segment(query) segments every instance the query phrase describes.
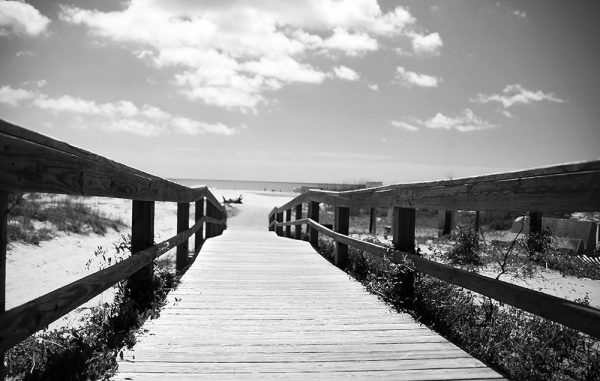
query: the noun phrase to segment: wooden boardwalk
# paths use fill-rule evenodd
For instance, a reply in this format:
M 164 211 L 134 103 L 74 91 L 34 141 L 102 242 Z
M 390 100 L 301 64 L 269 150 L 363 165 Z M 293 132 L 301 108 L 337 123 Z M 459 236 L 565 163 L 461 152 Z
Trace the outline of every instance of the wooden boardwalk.
M 206 242 L 194 264 L 183 277 L 178 289 L 170 294 L 159 318 L 146 323 L 134 349 L 124 353 L 115 380 L 252 379 L 400 379 L 421 380 L 444 379 L 500 379 L 500 375 L 432 331 L 416 323 L 410 316 L 393 312 L 375 296 L 366 292 L 362 286 L 317 254 L 307 242 L 277 237 L 272 231 L 243 231 L 234 229 Z

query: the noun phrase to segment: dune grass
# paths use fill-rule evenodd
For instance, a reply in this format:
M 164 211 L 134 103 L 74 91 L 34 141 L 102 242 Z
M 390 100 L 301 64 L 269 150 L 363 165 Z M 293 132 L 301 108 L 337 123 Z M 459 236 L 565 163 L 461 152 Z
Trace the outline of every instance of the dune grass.
M 50 201 L 46 198 L 38 194 L 29 194 L 23 195 L 11 194 L 9 201 L 8 226 L 8 242 L 20 242 L 38 245 L 43 241 L 52 239 L 58 231 L 67 233 L 84 234 L 93 233 L 103 235 L 110 229 L 117 231 L 127 226 L 122 220 L 110 218 L 95 210 L 83 202 L 80 198 L 66 197 L 58 201 Z

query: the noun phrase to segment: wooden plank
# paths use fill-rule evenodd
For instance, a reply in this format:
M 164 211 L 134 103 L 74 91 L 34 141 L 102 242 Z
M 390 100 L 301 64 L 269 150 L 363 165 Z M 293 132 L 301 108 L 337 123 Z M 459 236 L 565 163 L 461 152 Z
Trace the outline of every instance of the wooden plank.
M 269 379 L 274 375 L 303 379 L 309 378 L 326 379 L 340 375 L 363 378 L 385 379 L 401 374 L 423 378 L 447 372 L 455 379 L 474 377 L 501 378 L 498 374 L 424 326 L 417 323 L 408 315 L 394 313 L 374 295 L 367 293 L 361 284 L 352 280 L 317 254 L 308 242 L 280 239 L 271 232 L 229 231 L 205 244 L 200 255 L 182 278 L 179 286 L 170 296 L 159 318 L 146 323 L 133 350 L 125 350 L 123 361 L 119 359 L 119 372 L 114 379 L 145 379 L 156 374 L 172 379 L 185 376 L 214 378 L 225 377 Z M 322 226 L 307 219 L 280 223 L 280 227 L 310 222 L 315 229 Z
M 8 205 L 8 193 L 0 191 L 0 314 L 4 313 L 6 306 L 6 266 L 7 242 L 7 233 Z M 0 350 L 0 380 L 4 380 L 6 376 L 6 370 L 4 364 L 4 350 Z
M 398 250 L 412 253 L 415 249 L 415 208 L 403 208 L 395 207 L 393 211 L 393 221 L 392 226 L 394 247 Z
M 283 235 L 283 231 L 282 227 L 278 224 L 276 226 L 276 233 L 278 236 L 282 236 Z M 276 222 L 283 222 L 283 212 L 278 212 L 276 215 Z
M 189 203 L 177 203 L 177 232 L 178 234 L 189 229 Z M 188 263 L 189 246 L 189 242 L 187 239 L 177 246 L 176 255 L 176 271 L 182 271 L 186 267 Z
M 204 229 L 202 228 L 195 233 L 194 248 L 194 253 L 195 255 L 199 253 L 204 242 Z M 204 217 L 204 206 L 205 202 L 204 198 L 199 200 L 195 201 L 195 221 L 197 222 Z
M 284 208 L 299 202 L 322 201 L 335 206 L 366 207 L 397 207 L 431 209 L 507 211 L 526 211 L 531 210 L 546 212 L 600 211 L 600 198 L 596 197 L 600 190 L 600 160 L 581 163 L 568 164 L 508 173 L 460 179 L 411 184 L 399 184 L 362 190 L 341 192 L 311 191 L 305 193 L 284 205 Z
M 455 227 L 456 223 L 456 211 L 452 210 L 438 210 L 438 237 L 441 237 L 449 235 Z
M 295 212 L 295 220 L 300 220 L 302 219 L 303 205 L 301 202 L 300 204 L 296 205 Z M 298 240 L 302 239 L 302 225 L 295 225 L 295 238 Z
M 529 233 L 540 233 L 542 230 L 542 213 L 536 212 L 530 212 L 529 215 Z
M 155 203 L 150 201 L 138 201 L 134 200 L 132 208 L 132 223 L 131 248 L 132 256 L 154 245 L 154 229 Z M 148 307 L 153 296 L 151 286 L 153 279 L 153 264 L 151 263 L 132 275 L 128 283 L 129 291 L 131 296 L 141 308 Z
M 376 213 L 376 209 L 371 207 L 370 209 L 369 216 L 369 233 L 372 234 L 376 234 L 376 228 L 377 222 L 376 217 L 377 219 Z
M 481 275 L 429 260 L 404 252 L 393 252 L 382 246 L 366 242 L 336 233 L 308 219 L 300 221 L 295 221 L 291 223 L 307 223 L 324 234 L 349 245 L 378 256 L 392 255 L 395 263 L 405 263 L 407 259 L 414 262 L 415 270 L 492 298 L 531 313 L 562 324 L 600 339 L 600 327 L 597 323 L 600 319 L 600 309 L 584 305 L 512 284 L 490 278 Z
M 292 218 L 291 209 L 286 209 L 285 212 L 285 220 L 288 222 L 292 220 Z M 287 225 L 289 226 L 286 226 L 285 235 L 286 237 L 291 238 L 291 226 Z
M 334 228 L 337 233 L 348 236 L 349 230 L 350 209 L 346 207 L 335 207 L 335 219 Z M 336 246 L 335 251 L 334 262 L 336 266 L 343 270 L 346 268 L 348 260 L 348 246 L 342 242 L 336 241 Z
M 314 201 L 310 201 L 309 204 L 308 214 L 308 218 L 315 222 L 319 223 L 319 213 L 320 209 L 319 202 Z M 311 228 L 309 230 L 309 240 L 310 244 L 314 247 L 318 247 L 318 230 Z
M 149 264 L 155 259 L 173 248 L 196 232 L 202 225 L 203 221 L 201 220 L 188 230 L 156 245 L 137 253 L 129 258 L 100 271 L 94 273 L 35 299 L 22 305 L 0 314 L 0 352 L 4 351 L 16 344 L 37 331 L 47 326 L 57 319 L 111 287 L 130 276 Z

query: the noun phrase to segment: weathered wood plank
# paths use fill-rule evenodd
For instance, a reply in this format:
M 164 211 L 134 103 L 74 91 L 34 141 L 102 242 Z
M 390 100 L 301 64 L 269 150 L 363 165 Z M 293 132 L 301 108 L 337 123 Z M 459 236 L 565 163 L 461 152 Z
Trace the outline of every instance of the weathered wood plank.
M 292 221 L 291 224 L 300 223 L 307 223 L 322 233 L 336 240 L 358 248 L 374 255 L 380 256 L 391 255 L 396 263 L 414 262 L 415 270 L 492 298 L 523 310 L 543 317 L 588 334 L 600 339 L 600 328 L 597 323 L 600 319 L 600 309 L 584 305 L 519 286 L 439 263 L 405 252 L 393 252 L 382 246 L 366 242 L 334 232 L 309 219 L 297 221 Z
M 190 229 L 156 245 L 141 251 L 127 259 L 118 263 L 37 298 L 31 301 L 0 314 L 0 352 L 4 351 L 94 297 L 143 268 L 160 256 L 176 246 L 182 241 L 189 238 L 198 229 L 202 226 L 203 221 L 201 219 Z
M 300 202 L 320 201 L 335 206 L 364 207 L 401 207 L 408 208 L 495 211 L 503 210 L 510 211 L 568 212 L 579 211 L 600 211 L 600 198 L 596 197 L 600 190 L 600 160 L 582 163 L 568 164 L 508 173 L 460 179 L 411 184 L 400 184 L 363 190 L 339 192 L 315 191 L 306 192 L 284 205 L 282 209 Z
M 8 211 L 8 193 L 0 191 L 0 314 L 4 312 L 6 307 L 6 264 L 7 242 L 7 227 Z M 6 370 L 4 364 L 4 350 L 0 350 L 0 380 L 4 380 L 6 375 Z
M 134 256 L 146 249 L 153 246 L 154 242 L 155 203 L 151 201 L 140 201 L 134 200 L 132 208 L 132 223 L 131 246 L 131 253 Z M 153 279 L 153 263 L 150 263 L 132 275 L 128 284 L 129 290 L 132 297 L 138 304 L 144 308 L 149 305 L 153 296 L 151 286 Z
M 0 189 L 15 192 L 37 192 L 110 197 L 152 201 L 192 202 L 206 196 L 214 205 L 221 209 L 221 205 L 206 187 L 190 188 L 135 169 L 84 150 L 15 125 L 0 119 Z
M 303 206 L 301 202 L 300 204 L 296 205 L 295 212 L 295 220 L 299 220 L 302 219 Z M 295 239 L 299 240 L 302 239 L 302 225 L 295 225 Z
M 335 217 L 334 228 L 337 233 L 344 235 L 348 235 L 349 229 L 350 209 L 346 207 L 335 207 Z M 335 265 L 344 270 L 346 268 L 348 260 L 348 246 L 341 242 L 336 241 L 336 246 L 335 250 L 334 261 Z
M 277 374 L 295 377 L 329 379 L 340 375 L 387 379 L 392 375 L 430 377 L 443 368 L 456 378 L 482 377 L 501 378 L 498 374 L 427 328 L 416 323 L 410 316 L 391 312 L 387 306 L 316 253 L 308 242 L 280 238 L 269 232 L 226 231 L 224 235 L 207 242 L 195 262 L 183 277 L 179 286 L 169 297 L 166 306 L 157 320 L 147 322 L 144 327 L 148 334 L 141 334 L 133 350 L 125 352 L 115 379 L 126 377 L 142 379 L 158 374 L 172 378 L 189 376 L 211 378 L 224 376 L 269 378 Z M 282 222 L 290 227 L 301 221 Z M 307 219 L 315 229 L 323 227 Z
M 189 203 L 177 203 L 177 232 L 178 234 L 189 229 Z M 186 267 L 188 263 L 189 245 L 189 241 L 185 240 L 177 246 L 176 255 L 176 271 L 182 271 Z

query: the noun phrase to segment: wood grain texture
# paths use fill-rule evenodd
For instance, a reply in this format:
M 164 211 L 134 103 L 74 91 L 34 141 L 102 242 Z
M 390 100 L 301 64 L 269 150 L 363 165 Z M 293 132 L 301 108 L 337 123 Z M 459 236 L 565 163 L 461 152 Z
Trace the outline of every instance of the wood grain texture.
M 319 201 L 335 206 L 366 207 L 397 207 L 430 209 L 488 211 L 530 211 L 551 212 L 600 211 L 600 199 L 596 196 L 600 191 L 600 160 L 582 163 L 567 164 L 515 172 L 461 179 L 409 184 L 400 184 L 361 190 L 339 192 L 311 190 L 295 198 L 280 208 L 284 209 L 301 202 Z
M 188 229 L 189 229 L 189 203 L 177 203 L 177 232 L 178 234 Z M 189 246 L 189 240 L 185 240 L 177 246 L 176 255 L 176 270 L 179 271 L 183 270 L 188 264 Z
M 435 333 L 415 322 L 410 316 L 393 312 L 386 305 L 315 252 L 308 242 L 277 237 L 273 232 L 228 230 L 221 236 L 206 242 L 195 262 L 183 277 L 178 288 L 170 293 L 167 304 L 158 319 L 146 322 L 134 348 L 124 353 L 114 380 L 181 379 L 348 379 L 500 379 L 499 375 Z
M 313 228 L 337 241 L 350 245 L 377 256 L 390 256 L 394 262 L 401 263 L 412 262 L 416 271 L 423 273 L 492 298 L 507 304 L 556 322 L 557 322 L 600 339 L 600 309 L 588 306 L 488 277 L 429 260 L 407 252 L 393 251 L 382 246 L 366 242 L 337 233 L 309 219 L 293 221 L 289 224 L 301 224 L 306 223 Z
M 175 247 L 181 242 L 187 239 L 203 226 L 204 220 L 203 218 L 188 230 L 147 249 L 141 251 L 127 259 L 118 263 L 37 298 L 22 305 L 0 314 L 0 352 L 4 351 L 69 312 L 78 307 L 92 298 L 138 271 L 166 252 Z
M 190 188 L 141 171 L 73 146 L 12 124 L 0 119 L 0 189 L 12 192 L 37 192 L 110 197 L 150 201 L 192 202 L 205 197 L 219 209 L 223 209 L 219 202 L 206 187 Z

